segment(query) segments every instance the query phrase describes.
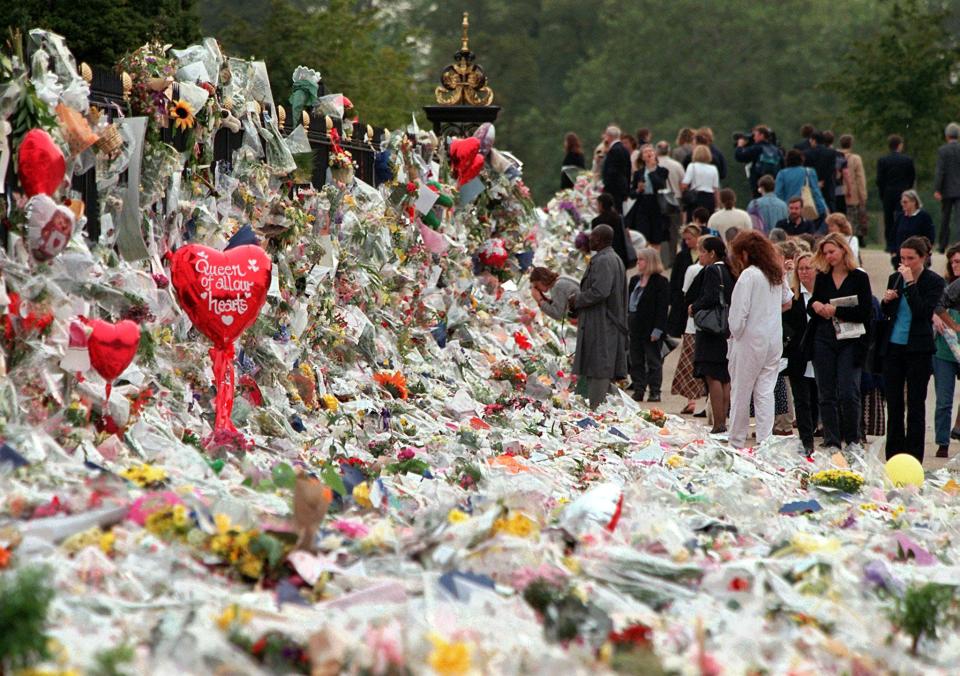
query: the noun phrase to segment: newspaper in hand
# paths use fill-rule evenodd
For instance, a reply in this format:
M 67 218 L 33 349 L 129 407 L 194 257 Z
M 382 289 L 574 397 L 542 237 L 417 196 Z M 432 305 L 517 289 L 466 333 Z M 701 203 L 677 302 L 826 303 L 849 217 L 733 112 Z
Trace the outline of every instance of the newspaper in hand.
M 836 333 L 837 340 L 847 340 L 857 338 L 866 334 L 866 329 L 863 323 L 857 322 L 842 321 L 834 317 L 833 322 Z M 854 295 L 831 299 L 830 304 L 835 307 L 855 307 L 858 303 L 858 298 Z

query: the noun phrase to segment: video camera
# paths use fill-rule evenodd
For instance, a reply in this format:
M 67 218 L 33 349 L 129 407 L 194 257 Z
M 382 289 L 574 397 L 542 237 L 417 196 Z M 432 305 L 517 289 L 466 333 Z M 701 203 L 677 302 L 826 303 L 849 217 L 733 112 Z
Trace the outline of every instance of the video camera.
M 747 132 L 735 131 L 732 135 L 733 144 L 736 146 L 740 139 L 746 139 L 746 146 L 754 145 L 753 134 L 752 130 Z M 772 145 L 779 147 L 776 134 L 772 129 L 770 129 L 768 139 Z

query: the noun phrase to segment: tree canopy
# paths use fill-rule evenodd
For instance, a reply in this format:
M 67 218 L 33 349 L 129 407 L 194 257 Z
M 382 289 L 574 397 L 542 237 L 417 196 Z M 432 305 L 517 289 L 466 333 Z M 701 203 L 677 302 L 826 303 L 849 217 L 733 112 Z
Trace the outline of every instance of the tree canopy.
M 372 0 L 153 0 L 87 0 L 0 0 L 0 7 L 11 26 L 51 28 L 65 36 L 78 59 L 106 65 L 155 36 L 180 47 L 208 34 L 219 38 L 229 54 L 266 60 L 277 102 L 287 101 L 293 69 L 302 64 L 321 71 L 328 92 L 343 92 L 353 100 L 366 121 L 395 128 L 433 101 L 432 90 L 460 43 L 461 12 L 470 11 L 470 42 L 503 110 L 497 124 L 498 145 L 512 150 L 525 161 L 525 179 L 541 201 L 558 187 L 564 132 L 577 131 L 589 153 L 605 125 L 615 121 L 628 133 L 640 127 L 652 128 L 654 140 L 673 141 L 679 127 L 708 125 L 714 128 L 717 145 L 732 158 L 731 134 L 761 122 L 773 126 L 785 146 L 792 145 L 803 122 L 861 136 L 858 147 L 868 160 L 888 133 L 903 133 L 922 173 L 929 172 L 943 127 L 958 108 L 960 10 L 953 0 L 849 0 L 840 8 L 831 0 L 705 3 L 700 0 L 614 2 L 610 0 L 463 0 L 458 4 L 421 0 L 387 3 Z M 731 162 L 729 183 L 744 196 L 748 186 L 738 164 Z
M 24 33 L 33 28 L 44 28 L 63 35 L 78 62 L 85 61 L 92 65 L 112 67 L 126 53 L 139 47 L 155 37 L 177 46 L 184 46 L 196 41 L 202 36 L 195 0 L 82 0 L 0 0 L 0 15 L 10 28 L 20 28 Z

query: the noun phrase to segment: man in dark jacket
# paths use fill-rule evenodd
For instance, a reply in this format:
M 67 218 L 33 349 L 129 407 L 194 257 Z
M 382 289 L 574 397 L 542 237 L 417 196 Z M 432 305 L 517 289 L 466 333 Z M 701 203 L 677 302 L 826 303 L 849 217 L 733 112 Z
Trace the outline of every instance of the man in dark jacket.
M 883 204 L 886 251 L 890 253 L 897 253 L 895 249 L 895 238 L 897 219 L 900 209 L 900 199 L 903 191 L 913 188 L 916 176 L 913 160 L 908 156 L 902 153 L 903 145 L 903 138 L 895 134 L 888 137 L 888 145 L 890 153 L 880 158 L 877 163 L 877 173 L 876 182 Z
M 941 202 L 941 221 L 939 239 L 939 252 L 944 253 L 948 245 L 954 240 L 951 236 L 951 218 L 954 208 L 960 201 L 960 142 L 960 126 L 956 123 L 949 123 L 945 130 L 946 143 L 938 149 L 938 154 L 935 173 L 934 188 L 934 198 Z
M 811 221 L 802 218 L 802 199 L 799 197 L 794 197 L 788 201 L 788 218 L 777 222 L 776 227 L 785 231 L 788 236 L 795 236 L 808 233 L 813 234 L 816 229 L 815 224 Z
M 630 153 L 620 140 L 621 131 L 618 127 L 610 125 L 605 131 L 603 137 L 608 149 L 603 164 L 601 177 L 603 184 L 603 192 L 610 194 L 614 201 L 614 208 L 617 212 L 622 214 L 622 205 L 628 194 L 631 174 L 631 162 Z
M 804 152 L 805 165 L 814 169 L 817 174 L 819 187 L 830 213 L 835 210 L 836 176 L 836 167 L 837 151 L 828 147 L 824 133 L 820 131 L 816 131 L 809 138 L 809 149 Z
M 612 381 L 624 378 L 627 374 L 628 335 L 625 268 L 611 246 L 614 233 L 609 225 L 599 224 L 590 233 L 590 248 L 594 252 L 580 285 L 580 293 L 570 299 L 570 308 L 577 313 L 577 341 L 572 372 L 585 381 L 587 396 L 591 409 L 596 409 L 607 397 Z
M 749 182 L 753 196 L 758 198 L 759 194 L 757 186 L 760 177 L 766 175 L 775 176 L 784 163 L 780 150 L 770 140 L 771 130 L 763 125 L 757 125 L 752 131 L 752 143 L 748 145 L 748 140 L 744 137 L 738 138 L 735 153 L 735 159 L 739 162 L 750 165 Z

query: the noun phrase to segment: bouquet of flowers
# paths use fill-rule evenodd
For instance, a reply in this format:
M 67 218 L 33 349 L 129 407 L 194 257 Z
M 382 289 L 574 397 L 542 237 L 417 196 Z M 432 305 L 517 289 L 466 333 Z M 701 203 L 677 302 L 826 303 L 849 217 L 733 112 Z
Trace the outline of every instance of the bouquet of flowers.
M 864 477 L 854 471 L 830 469 L 818 472 L 810 476 L 809 482 L 817 486 L 832 488 L 848 493 L 856 493 L 860 490 L 864 483 Z
M 521 389 L 526 385 L 527 376 L 520 367 L 505 361 L 501 361 L 494 365 L 492 369 L 492 377 L 494 380 L 510 382 L 516 389 Z
M 343 147 L 339 147 L 330 153 L 328 160 L 328 164 L 331 168 L 336 169 L 356 168 L 356 164 L 353 159 L 350 151 L 342 148 Z

